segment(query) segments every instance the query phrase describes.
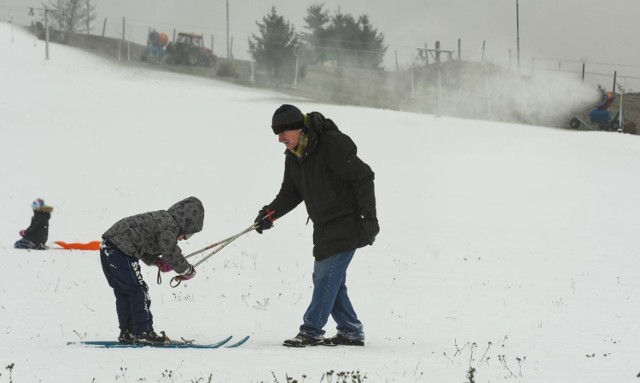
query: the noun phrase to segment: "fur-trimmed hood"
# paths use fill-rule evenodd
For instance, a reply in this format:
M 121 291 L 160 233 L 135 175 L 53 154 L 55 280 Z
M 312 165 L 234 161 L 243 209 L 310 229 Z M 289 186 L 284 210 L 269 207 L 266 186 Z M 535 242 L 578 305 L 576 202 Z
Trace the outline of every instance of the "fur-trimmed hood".
M 54 207 L 45 205 L 45 206 L 40 207 L 36 209 L 33 210 L 35 211 L 43 212 L 47 213 L 51 213 L 53 210 L 53 208 Z

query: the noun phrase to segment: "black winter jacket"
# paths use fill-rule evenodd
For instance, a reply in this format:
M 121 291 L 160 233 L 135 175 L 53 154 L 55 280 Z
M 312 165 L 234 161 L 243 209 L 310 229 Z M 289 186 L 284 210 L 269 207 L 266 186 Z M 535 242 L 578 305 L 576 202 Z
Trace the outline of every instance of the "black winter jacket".
M 181 273 L 189 269 L 189 264 L 184 257 L 180 248 L 177 244 L 177 237 L 182 234 L 192 234 L 202 231 L 204 216 L 204 209 L 201 201 L 194 197 L 189 197 L 171 206 L 168 210 L 160 210 L 136 215 L 122 219 L 116 223 L 101 236 L 125 254 L 141 259 L 146 265 L 153 265 L 160 255 L 170 264 L 177 273 Z
M 340 132 L 335 124 L 318 112 L 312 112 L 306 116 L 307 123 L 303 131 L 308 137 L 307 148 L 300 159 L 288 150 L 285 153 L 285 171 L 280 191 L 274 200 L 269 204 L 269 208 L 275 211 L 274 218 L 282 217 L 304 201 L 308 214 L 314 225 L 313 240 L 313 256 L 319 261 L 339 253 L 373 244 L 379 229 L 377 218 L 374 182 L 374 171 L 357 156 L 357 147 L 348 136 Z
M 45 246 L 48 238 L 49 225 L 49 221 L 51 217 L 50 211 L 34 210 L 34 214 L 31 220 L 31 224 L 24 232 L 24 238 L 37 246 Z

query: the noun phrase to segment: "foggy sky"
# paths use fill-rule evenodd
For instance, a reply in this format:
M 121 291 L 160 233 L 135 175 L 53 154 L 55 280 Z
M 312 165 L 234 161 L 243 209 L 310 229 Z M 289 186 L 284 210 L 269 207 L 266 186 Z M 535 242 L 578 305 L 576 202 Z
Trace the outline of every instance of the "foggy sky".
M 313 4 L 325 4 L 325 8 L 332 13 L 340 7 L 341 11 L 355 16 L 367 14 L 373 26 L 385 35 L 387 47 L 386 69 L 395 69 L 396 53 L 400 67 L 406 68 L 412 64 L 417 47 L 433 47 L 436 40 L 440 40 L 442 49 L 457 50 L 457 39 L 462 39 L 462 59 L 479 61 L 482 54 L 482 42 L 486 41 L 485 59 L 508 66 L 510 49 L 512 65 L 517 63 L 516 0 L 306 0 L 228 0 L 230 9 L 230 34 L 233 38 L 233 53 L 235 58 L 248 59 L 247 39 L 258 30 L 255 21 L 261 21 L 274 5 L 278 13 L 294 25 L 298 32 L 304 31 L 306 9 Z M 619 75 L 637 76 L 640 80 L 640 40 L 639 36 L 640 0 L 519 0 L 521 69 L 530 70 L 533 61 L 536 68 L 559 68 L 558 60 L 564 60 L 562 69 L 581 70 L 581 61 L 591 62 L 586 71 L 610 73 L 617 69 Z M 214 53 L 224 57 L 226 53 L 226 0 L 90 0 L 97 8 L 97 18 L 93 26 L 95 32 L 101 32 L 103 20 L 107 18 L 107 36 L 121 36 L 121 17 L 127 18 L 127 39 L 143 44 L 149 27 L 170 33 L 174 30 L 199 32 L 214 36 Z M 0 0 L 0 20 L 5 21 L 11 16 L 18 22 L 28 23 L 31 19 L 25 14 L 28 5 L 40 6 L 41 2 L 28 0 Z M 612 64 L 617 65 L 596 65 L 595 63 Z

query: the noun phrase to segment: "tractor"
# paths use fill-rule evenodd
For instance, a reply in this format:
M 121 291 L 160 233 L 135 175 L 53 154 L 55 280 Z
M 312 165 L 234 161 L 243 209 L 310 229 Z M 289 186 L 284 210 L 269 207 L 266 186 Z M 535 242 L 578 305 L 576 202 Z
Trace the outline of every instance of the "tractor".
M 184 33 L 180 32 L 174 42 L 170 43 L 166 46 L 166 53 L 165 62 L 172 64 L 200 65 L 209 66 L 215 66 L 217 58 L 212 52 L 212 51 L 204 46 L 203 36 L 192 33 Z

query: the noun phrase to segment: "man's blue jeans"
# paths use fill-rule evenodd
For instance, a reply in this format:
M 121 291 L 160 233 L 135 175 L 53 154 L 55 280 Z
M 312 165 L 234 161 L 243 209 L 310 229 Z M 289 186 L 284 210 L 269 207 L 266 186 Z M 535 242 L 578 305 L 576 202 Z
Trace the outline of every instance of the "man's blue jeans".
M 300 333 L 316 338 L 322 338 L 325 333 L 324 329 L 330 314 L 337 325 L 337 332 L 350 340 L 364 340 L 363 325 L 358 319 L 347 293 L 346 280 L 346 272 L 356 250 L 352 250 L 337 254 L 321 261 L 315 261 L 314 265 L 313 280 L 314 287 L 311 302 L 303 318 L 304 323 L 300 327 Z

